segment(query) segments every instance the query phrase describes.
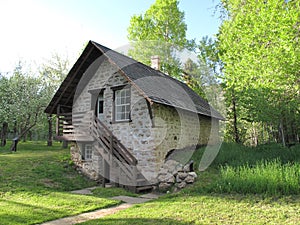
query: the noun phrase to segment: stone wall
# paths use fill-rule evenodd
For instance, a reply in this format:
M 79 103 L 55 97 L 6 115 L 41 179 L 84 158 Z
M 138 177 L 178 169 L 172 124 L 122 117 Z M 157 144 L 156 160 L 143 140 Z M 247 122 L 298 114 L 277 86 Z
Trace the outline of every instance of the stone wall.
M 151 120 L 149 112 L 149 108 L 145 99 L 132 85 L 131 88 L 131 121 L 121 122 L 113 122 L 113 92 L 112 87 L 129 84 L 126 78 L 118 72 L 116 67 L 110 64 L 109 60 L 103 59 L 99 59 L 94 64 L 91 69 L 87 70 L 83 78 L 83 87 L 79 93 L 77 93 L 78 97 L 74 103 L 73 108 L 73 112 L 88 112 L 95 109 L 95 100 L 101 89 L 104 89 L 104 116 L 103 121 L 106 125 L 128 150 L 135 156 L 138 161 L 138 168 L 148 180 L 155 182 L 159 171 L 165 159 L 168 152 L 173 149 L 181 149 L 188 146 L 203 145 L 207 144 L 212 128 L 212 122 L 209 117 L 199 116 L 197 114 L 155 103 L 150 107 L 154 118 Z M 97 151 L 93 150 L 93 154 L 92 161 L 82 161 L 80 154 L 80 143 L 73 148 L 72 158 L 76 165 L 83 168 L 84 173 L 88 174 L 95 180 L 103 167 L 99 165 L 102 161 L 97 154 Z M 212 121 L 217 125 L 217 120 Z M 212 129 L 217 131 L 217 127 Z M 217 134 L 216 137 L 214 141 L 217 141 Z
M 83 155 L 84 143 L 80 143 L 79 142 L 75 143 L 72 143 L 72 145 L 70 148 L 71 158 L 74 163 L 76 166 L 76 168 L 88 177 L 93 180 L 101 180 L 102 178 L 101 173 L 102 175 L 103 167 L 103 161 L 101 155 L 100 155 L 97 150 L 96 152 L 94 147 L 91 160 L 85 160 L 83 159 Z

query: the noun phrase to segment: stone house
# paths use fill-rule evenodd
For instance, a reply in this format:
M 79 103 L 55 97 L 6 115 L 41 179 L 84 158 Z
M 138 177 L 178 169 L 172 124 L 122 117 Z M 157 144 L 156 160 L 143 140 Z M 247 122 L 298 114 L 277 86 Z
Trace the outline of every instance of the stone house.
M 175 149 L 195 148 L 197 146 L 211 144 L 218 142 L 218 123 L 223 117 L 185 84 L 159 71 L 159 61 L 153 58 L 153 68 L 92 41 L 90 41 L 77 61 L 74 65 L 45 110 L 50 115 L 57 114 L 56 139 L 72 142 L 71 151 L 72 160 L 84 174 L 95 180 L 100 179 L 102 183 L 111 182 L 125 187 L 129 187 L 136 191 L 148 188 L 157 181 L 157 173 L 163 165 L 168 154 Z

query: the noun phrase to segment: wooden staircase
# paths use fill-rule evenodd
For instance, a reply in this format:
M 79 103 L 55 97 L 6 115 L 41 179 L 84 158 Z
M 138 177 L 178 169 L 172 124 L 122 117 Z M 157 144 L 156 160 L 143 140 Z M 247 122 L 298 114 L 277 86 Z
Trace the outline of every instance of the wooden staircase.
M 105 186 L 105 183 L 109 182 L 134 192 L 144 192 L 152 190 L 153 186 L 147 181 L 143 175 L 137 168 L 138 161 L 108 128 L 107 126 L 96 117 L 92 111 L 87 113 L 67 114 L 61 114 L 56 117 L 58 118 L 57 125 L 57 133 L 61 140 L 83 141 L 92 141 L 94 149 L 101 155 L 103 161 L 102 162 L 102 185 Z

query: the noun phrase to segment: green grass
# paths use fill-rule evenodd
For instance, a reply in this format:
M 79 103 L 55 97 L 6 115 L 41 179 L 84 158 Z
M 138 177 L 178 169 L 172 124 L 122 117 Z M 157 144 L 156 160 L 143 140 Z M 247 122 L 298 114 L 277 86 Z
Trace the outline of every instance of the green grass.
M 200 173 L 195 184 L 177 193 L 166 195 L 156 200 L 141 204 L 101 219 L 89 221 L 82 224 L 175 224 L 179 225 L 192 224 L 295 224 L 299 223 L 300 198 L 299 193 L 299 170 L 300 150 L 299 145 L 289 149 L 276 144 L 260 146 L 256 148 L 250 148 L 237 145 L 224 143 L 217 157 L 208 170 Z M 117 188 L 105 189 L 100 187 L 94 190 L 92 196 L 86 196 L 71 194 L 70 190 L 93 186 L 96 184 L 77 174 L 70 160 L 69 151 L 61 148 L 57 145 L 51 148 L 43 147 L 44 143 L 20 143 L 18 152 L 12 154 L 6 149 L 0 149 L 0 224 L 34 224 L 83 212 L 118 204 L 119 202 L 106 199 L 112 196 L 119 195 L 136 195 Z M 204 149 L 200 149 L 192 156 L 195 161 L 201 159 Z
M 96 196 L 104 198 L 108 198 L 116 196 L 125 196 L 138 197 L 139 195 L 132 192 L 130 192 L 122 188 L 104 188 L 101 187 L 94 189 L 92 192 L 94 196 Z
M 180 225 L 189 224 L 298 224 L 299 220 L 300 196 L 298 195 L 299 191 L 299 166 L 300 152 L 299 145 L 289 149 L 281 147 L 278 145 L 260 146 L 257 148 L 249 148 L 233 144 L 227 144 L 223 144 L 218 156 L 209 169 L 198 174 L 199 176 L 195 184 L 175 194 L 168 194 L 157 200 L 136 206 L 101 219 L 89 221 L 82 223 L 86 225 L 107 224 L 176 224 Z M 253 181 L 245 185 L 237 186 L 237 190 L 225 189 L 221 191 L 218 189 L 220 184 L 224 184 L 225 179 L 237 179 L 231 182 L 238 184 L 244 179 L 248 182 Z M 192 156 L 195 161 L 201 159 L 204 149 L 200 149 Z
M 118 201 L 107 199 L 108 195 L 118 194 L 118 190 L 111 189 L 107 195 L 102 190 L 103 198 L 100 193 L 90 196 L 86 196 L 71 194 L 69 191 L 97 185 L 96 183 L 87 179 L 76 172 L 70 160 L 70 154 L 68 149 L 62 149 L 58 143 L 51 147 L 46 147 L 44 143 L 39 142 L 35 143 L 28 142 L 24 143 L 20 142 L 17 153 L 9 153 L 9 145 L 0 149 L 0 224 L 34 224 L 93 210 L 112 206 L 121 203 Z
M 287 195 L 300 194 L 300 146 L 298 145 L 291 148 L 284 148 L 280 145 L 275 144 L 258 146 L 257 148 L 253 148 L 232 144 L 228 144 L 224 143 L 221 148 L 218 156 L 211 166 L 211 168 L 215 169 L 218 175 L 214 181 L 206 185 L 204 188 L 208 193 L 212 192 L 223 193 L 259 194 L 270 195 Z M 201 149 L 197 152 L 192 156 L 196 159 L 201 157 L 203 149 Z
M 217 187 L 216 191 L 223 193 L 231 193 L 235 192 L 240 193 L 257 193 L 271 195 L 283 195 L 300 194 L 300 165 L 298 162 L 282 164 L 282 161 L 278 160 L 267 161 L 263 161 L 257 162 L 253 167 L 247 164 L 243 166 L 234 167 L 230 166 L 221 167 L 221 174 L 220 178 L 217 183 Z
M 169 195 L 158 200 L 135 206 L 126 210 L 121 211 L 116 214 L 101 219 L 80 223 L 85 225 L 108 224 L 138 224 L 156 224 L 169 225 L 176 224 L 180 225 L 187 224 L 297 224 L 299 221 L 299 211 L 300 201 L 299 197 L 283 197 L 279 199 L 275 198 L 264 198 L 254 195 L 243 195 L 237 194 L 231 195 L 211 194 L 207 194 L 191 192 L 181 192 L 183 193 Z

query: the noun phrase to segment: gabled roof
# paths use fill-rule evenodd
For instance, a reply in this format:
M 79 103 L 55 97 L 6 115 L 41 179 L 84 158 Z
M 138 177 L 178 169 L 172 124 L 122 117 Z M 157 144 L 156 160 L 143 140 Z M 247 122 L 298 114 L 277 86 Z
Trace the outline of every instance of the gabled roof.
M 110 49 L 90 40 L 82 54 L 74 65 L 45 110 L 46 113 L 52 114 L 56 114 L 56 109 L 58 105 L 69 106 L 71 111 L 76 88 L 82 76 L 89 66 L 100 56 L 104 56 L 113 64 L 117 67 L 119 71 L 147 100 L 150 104 L 155 103 L 163 104 L 197 113 L 203 115 L 223 120 L 224 119 L 220 113 L 211 107 L 208 103 L 185 84 L 163 73 L 133 59 Z

